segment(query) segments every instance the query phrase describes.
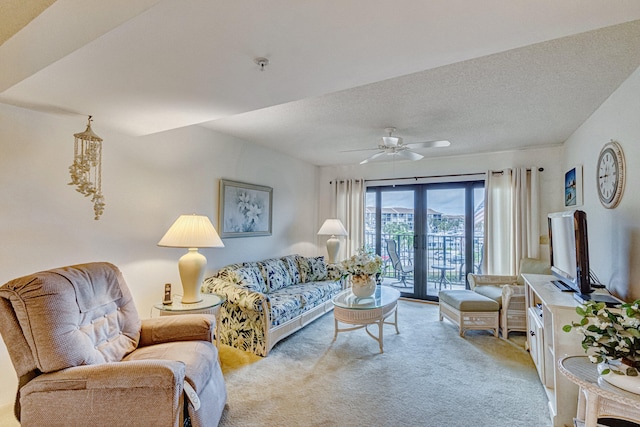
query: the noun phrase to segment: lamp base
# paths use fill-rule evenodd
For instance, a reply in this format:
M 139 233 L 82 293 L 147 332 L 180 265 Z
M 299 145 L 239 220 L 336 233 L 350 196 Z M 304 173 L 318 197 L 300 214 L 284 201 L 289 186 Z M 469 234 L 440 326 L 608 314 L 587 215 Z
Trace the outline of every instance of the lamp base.
M 198 248 L 189 248 L 188 252 L 180 258 L 178 265 L 183 291 L 182 303 L 187 304 L 201 302 L 202 300 L 200 293 L 200 289 L 204 274 L 204 272 L 207 261 L 205 256 L 198 252 Z
M 335 264 L 338 254 L 340 246 L 340 241 L 333 235 L 327 240 L 326 245 L 328 256 L 328 264 Z

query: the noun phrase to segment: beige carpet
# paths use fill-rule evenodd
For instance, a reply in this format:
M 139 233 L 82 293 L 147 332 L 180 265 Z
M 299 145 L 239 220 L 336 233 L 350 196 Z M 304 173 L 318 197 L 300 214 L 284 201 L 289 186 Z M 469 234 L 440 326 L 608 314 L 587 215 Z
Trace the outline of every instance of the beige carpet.
M 228 404 L 220 426 L 438 426 L 544 427 L 551 425 L 545 394 L 529 355 L 524 349 L 524 333 L 514 333 L 509 341 L 494 338 L 488 331 L 469 331 L 463 339 L 449 321 L 438 322 L 438 305 L 399 301 L 399 336 L 392 326 L 385 326 L 384 354 L 379 353 L 378 344 L 362 330 L 340 333 L 333 344 L 333 313 L 328 314 L 276 345 L 268 357 L 255 361 L 250 357 L 232 367 L 225 365 L 234 349 L 223 348 L 221 352 L 228 393 Z

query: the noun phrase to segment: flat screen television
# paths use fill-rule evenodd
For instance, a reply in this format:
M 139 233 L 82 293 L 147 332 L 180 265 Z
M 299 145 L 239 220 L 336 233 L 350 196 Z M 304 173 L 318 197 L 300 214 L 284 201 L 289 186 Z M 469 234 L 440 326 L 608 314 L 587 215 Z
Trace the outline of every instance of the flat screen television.
M 610 295 L 599 293 L 593 293 L 589 263 L 587 220 L 586 212 L 579 210 L 573 210 L 548 214 L 549 241 L 551 269 L 552 273 L 557 279 L 552 282 L 561 290 L 574 292 L 575 299 L 582 303 L 589 300 L 604 302 L 610 307 L 623 302 Z M 603 287 L 599 283 L 596 287 Z
M 573 291 L 582 294 L 591 294 L 592 290 L 589 278 L 589 263 L 587 221 L 586 212 L 579 210 L 549 213 L 548 216 L 549 240 L 551 272 L 558 279 L 554 282 L 561 290 Z

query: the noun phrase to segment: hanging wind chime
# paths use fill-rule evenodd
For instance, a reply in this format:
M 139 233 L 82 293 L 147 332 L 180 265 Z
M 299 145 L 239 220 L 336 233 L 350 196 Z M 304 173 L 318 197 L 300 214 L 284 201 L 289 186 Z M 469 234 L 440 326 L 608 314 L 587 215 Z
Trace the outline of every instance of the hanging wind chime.
M 70 185 L 75 185 L 77 191 L 87 197 L 91 196 L 91 201 L 94 205 L 95 220 L 98 220 L 104 211 L 105 204 L 101 189 L 101 165 L 102 143 L 103 140 L 92 131 L 91 126 L 92 116 L 88 116 L 88 122 L 86 130 L 83 132 L 74 134 L 75 139 L 74 144 L 74 159 L 73 163 L 69 168 L 71 179 Z

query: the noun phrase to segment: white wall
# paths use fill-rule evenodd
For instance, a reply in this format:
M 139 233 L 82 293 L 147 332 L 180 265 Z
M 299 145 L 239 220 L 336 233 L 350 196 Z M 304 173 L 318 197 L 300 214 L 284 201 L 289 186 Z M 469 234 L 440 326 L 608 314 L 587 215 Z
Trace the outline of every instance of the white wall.
M 89 261 L 108 261 L 120 266 L 131 289 L 141 317 L 150 317 L 153 303 L 160 301 L 164 283 L 173 282 L 175 292 L 180 290 L 177 261 L 185 250 L 155 246 L 179 214 L 192 213 L 206 214 L 217 227 L 219 178 L 223 178 L 273 187 L 273 235 L 264 237 L 224 239 L 225 247 L 200 250 L 208 259 L 209 271 L 236 261 L 255 260 L 294 253 L 314 256 L 317 252 L 317 209 L 318 168 L 273 151 L 198 127 L 191 127 L 149 136 L 136 138 L 111 132 L 100 125 L 100 118 L 96 117 L 92 127 L 103 139 L 103 191 L 106 203 L 105 212 L 99 221 L 93 220 L 93 205 L 69 185 L 68 167 L 73 158 L 73 134 L 85 130 L 86 118 L 49 115 L 0 104 L 0 179 L 2 183 L 2 207 L 0 211 L 0 283 L 40 270 Z M 17 380 L 4 343 L 0 341 L 0 406 L 13 401 Z
M 624 300 L 634 300 L 640 298 L 640 194 L 637 190 L 637 185 L 640 180 L 640 120 L 640 69 L 637 69 L 609 98 L 566 142 L 563 164 L 565 172 L 575 165 L 583 165 L 583 194 L 584 204 L 582 208 L 587 214 L 589 229 L 590 266 L 605 285 Z M 626 188 L 620 204 L 614 209 L 605 209 L 599 202 L 596 186 L 596 165 L 599 154 L 604 144 L 612 139 L 620 143 L 626 158 Z
M 383 178 L 398 178 L 477 173 L 484 173 L 489 170 L 499 170 L 509 167 L 543 167 L 545 171 L 541 172 L 541 201 L 540 230 L 543 237 L 547 236 L 547 223 L 546 216 L 548 212 L 562 210 L 563 202 L 563 186 L 561 168 L 561 157 L 563 149 L 559 146 L 540 149 L 480 154 L 469 156 L 426 158 L 418 162 L 398 162 L 394 164 L 389 162 L 339 166 L 321 168 L 320 175 L 320 200 L 328 200 L 331 188 L 329 182 L 337 178 L 363 178 L 368 181 Z M 329 205 L 321 203 L 319 207 L 320 211 L 319 217 L 323 218 L 332 214 Z M 542 257 L 548 259 L 548 244 L 543 244 L 540 248 Z M 445 181 L 456 179 L 444 177 L 436 180 Z

